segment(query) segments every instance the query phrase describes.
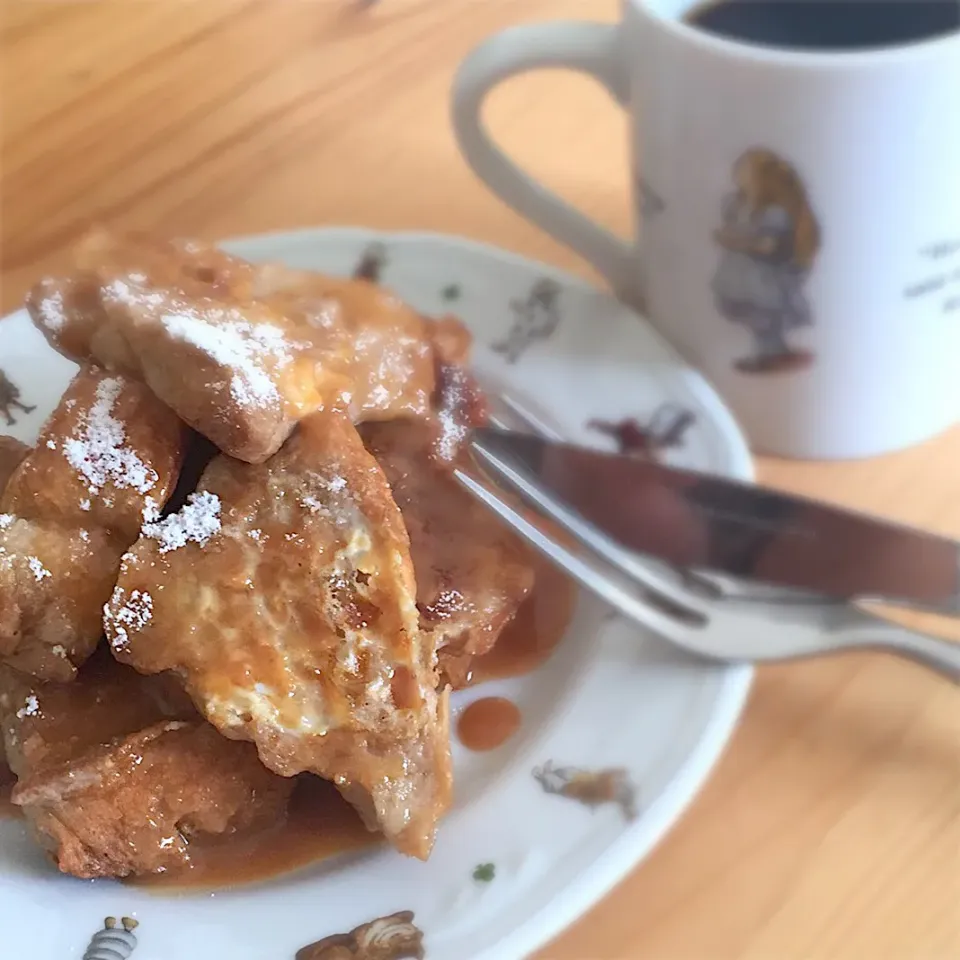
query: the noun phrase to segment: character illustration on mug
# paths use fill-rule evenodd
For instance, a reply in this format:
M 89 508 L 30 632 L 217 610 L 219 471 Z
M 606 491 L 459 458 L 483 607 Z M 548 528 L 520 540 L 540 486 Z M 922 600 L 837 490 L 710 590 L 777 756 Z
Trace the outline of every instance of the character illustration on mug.
M 820 229 L 801 178 L 793 166 L 767 149 L 750 149 L 734 164 L 733 175 L 736 190 L 724 199 L 722 226 L 713 236 L 723 252 L 713 281 L 713 291 L 718 309 L 728 321 L 745 325 L 754 337 L 754 353 L 735 362 L 740 371 L 754 373 L 794 370 L 808 366 L 814 358 L 810 352 L 792 347 L 787 338 L 792 331 L 814 323 L 804 288 L 821 245 Z

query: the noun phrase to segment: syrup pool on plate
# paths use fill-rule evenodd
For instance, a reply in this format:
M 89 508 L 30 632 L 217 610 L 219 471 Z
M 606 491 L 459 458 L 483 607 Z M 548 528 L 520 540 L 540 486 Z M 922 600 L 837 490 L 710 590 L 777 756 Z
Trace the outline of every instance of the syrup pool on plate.
M 475 701 L 466 707 L 460 715 L 457 725 L 457 734 L 460 742 L 470 750 L 483 752 L 495 749 L 505 743 L 519 730 L 522 720 L 521 710 L 511 701 L 502 697 L 486 697 Z

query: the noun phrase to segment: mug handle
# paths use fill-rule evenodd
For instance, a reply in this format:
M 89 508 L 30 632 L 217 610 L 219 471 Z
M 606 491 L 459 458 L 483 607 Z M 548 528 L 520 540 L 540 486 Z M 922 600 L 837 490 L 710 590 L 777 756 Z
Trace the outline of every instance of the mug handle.
M 538 68 L 564 67 L 584 72 L 598 80 L 621 106 L 628 100 L 628 84 L 622 70 L 619 26 L 587 22 L 561 22 L 516 26 L 488 39 L 472 51 L 460 67 L 453 83 L 452 120 L 459 147 L 472 169 L 489 188 L 522 215 L 580 254 L 602 274 L 616 292 L 636 291 L 638 283 L 634 248 L 598 225 L 525 173 L 496 146 L 480 118 L 483 101 L 494 86 L 512 76 Z

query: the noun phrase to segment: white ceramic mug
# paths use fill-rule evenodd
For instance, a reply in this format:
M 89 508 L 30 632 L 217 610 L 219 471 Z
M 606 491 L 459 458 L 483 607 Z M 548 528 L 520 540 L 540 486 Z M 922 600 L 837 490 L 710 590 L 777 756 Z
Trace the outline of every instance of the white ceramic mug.
M 912 44 L 855 52 L 799 52 L 718 38 L 683 21 L 695 0 L 624 0 L 622 22 L 614 24 L 559 22 L 513 28 L 486 41 L 461 66 L 453 92 L 453 119 L 461 150 L 478 175 L 509 204 L 590 261 L 623 298 L 645 309 L 659 329 L 708 377 L 735 412 L 757 452 L 803 458 L 861 457 L 899 449 L 950 427 L 960 413 L 960 33 L 950 33 Z M 632 116 L 633 190 L 641 243 L 627 244 L 602 229 L 519 170 L 493 143 L 479 118 L 482 101 L 492 87 L 512 75 L 542 67 L 569 67 L 599 79 Z

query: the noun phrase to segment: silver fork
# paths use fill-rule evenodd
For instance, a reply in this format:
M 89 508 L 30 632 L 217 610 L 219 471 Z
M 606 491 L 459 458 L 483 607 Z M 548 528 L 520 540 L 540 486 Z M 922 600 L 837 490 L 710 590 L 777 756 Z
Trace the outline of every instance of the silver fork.
M 571 547 L 518 509 L 496 489 L 463 468 L 454 471 L 459 482 L 533 546 L 579 583 L 627 618 L 691 654 L 727 662 L 788 660 L 858 649 L 881 650 L 910 659 L 960 683 L 960 645 L 887 622 L 849 603 L 807 593 L 742 583 L 732 578 L 685 573 L 624 549 L 545 490 L 521 475 L 474 440 L 470 449 L 482 471 L 572 538 L 578 546 Z M 495 426 L 532 432 L 551 440 L 562 439 L 539 417 L 509 395 L 496 396 L 492 421 Z

